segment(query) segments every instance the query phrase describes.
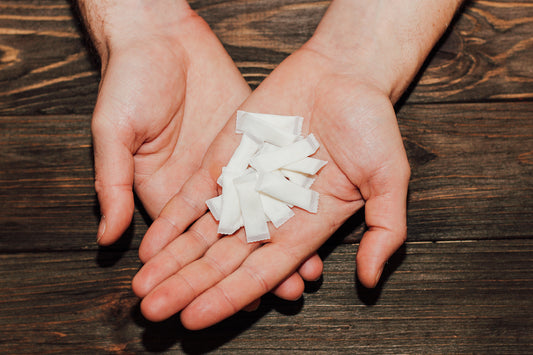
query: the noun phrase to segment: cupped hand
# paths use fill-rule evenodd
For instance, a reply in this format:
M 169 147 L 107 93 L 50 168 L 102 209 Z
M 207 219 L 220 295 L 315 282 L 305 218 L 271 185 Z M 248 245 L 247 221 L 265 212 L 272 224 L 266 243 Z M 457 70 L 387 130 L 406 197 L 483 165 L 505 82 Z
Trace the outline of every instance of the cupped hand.
M 240 136 L 234 133 L 235 125 L 234 119 L 228 122 L 210 148 L 201 167 L 166 206 L 145 235 L 141 248 L 156 253 L 133 279 L 134 292 L 143 299 L 140 309 L 149 320 L 162 320 L 180 311 L 183 324 L 190 329 L 200 329 L 214 324 L 244 308 L 262 295 L 276 288 L 322 245 L 341 224 L 361 207 L 365 206 L 365 217 L 368 228 L 361 241 L 357 257 L 357 271 L 360 282 L 369 287 L 375 286 L 379 279 L 384 263 L 406 239 L 406 199 L 409 176 L 409 168 L 390 95 L 361 71 L 344 67 L 310 47 L 304 47 L 282 63 L 240 107 L 245 111 L 304 116 L 304 133 L 313 133 L 321 145 L 315 157 L 328 161 L 312 188 L 320 193 L 319 213 L 313 214 L 294 208 L 296 215 L 278 229 L 271 228 L 271 240 L 267 243 L 246 243 L 243 230 L 225 237 L 217 236 L 217 224 L 210 214 L 205 214 L 205 201 L 217 194 L 217 179 L 239 142 Z M 197 220 L 185 233 L 181 231 Z M 168 228 L 169 223 L 177 228 Z
M 219 41 L 204 21 L 189 9 L 175 15 L 175 22 L 164 26 L 154 24 L 146 13 L 131 29 L 127 17 L 113 23 L 116 28 L 107 42 L 106 55 L 102 57 L 102 76 L 99 93 L 93 116 L 92 127 L 94 146 L 96 178 L 95 183 L 102 215 L 98 236 L 100 245 L 109 245 L 118 239 L 130 223 L 134 207 L 132 187 L 151 217 L 155 218 L 171 197 L 179 191 L 183 184 L 198 168 L 207 149 L 230 115 L 250 93 L 250 89 Z
M 207 24 L 187 6 L 174 8 L 167 2 L 158 2 L 147 8 L 137 9 L 134 4 L 126 4 L 128 9 L 105 8 L 107 16 L 92 16 L 109 22 L 106 42 L 97 42 L 102 58 L 102 78 L 92 124 L 96 176 L 95 183 L 102 214 L 98 235 L 99 244 L 106 245 L 115 242 L 129 225 L 133 212 L 133 188 L 150 216 L 156 218 L 164 206 L 181 188 L 186 180 L 198 169 L 209 146 L 234 111 L 250 93 L 250 89 L 233 62 Z M 300 297 L 303 281 L 299 274 L 293 274 L 273 292 L 286 300 Z M 301 277 L 312 279 L 320 277 L 323 262 L 315 254 L 302 268 Z M 147 261 L 154 253 L 140 252 L 141 261 Z M 169 231 L 175 230 L 175 225 L 168 224 Z M 193 198 L 189 208 L 195 208 Z

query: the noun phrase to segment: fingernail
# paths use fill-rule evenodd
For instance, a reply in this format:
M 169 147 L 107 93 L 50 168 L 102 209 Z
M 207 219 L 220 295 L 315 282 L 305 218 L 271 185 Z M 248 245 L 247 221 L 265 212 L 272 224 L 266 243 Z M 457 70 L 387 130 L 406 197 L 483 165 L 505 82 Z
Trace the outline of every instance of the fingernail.
M 252 312 L 256 311 L 259 307 L 260 306 L 260 302 L 254 302 L 252 303 L 242 309 L 246 312 Z
M 377 273 L 374 285 L 375 287 L 379 282 L 384 268 L 384 264 L 383 266 L 381 266 Z
M 259 305 L 255 305 L 242 309 L 246 312 L 251 313 L 256 311 L 259 307 Z
M 97 236 L 97 243 L 99 243 L 101 239 L 104 234 L 106 227 L 106 221 L 105 216 L 102 216 L 100 221 Z
M 317 279 L 310 280 L 310 282 L 315 282 L 319 281 L 322 277 L 322 273 L 321 275 L 316 278 Z

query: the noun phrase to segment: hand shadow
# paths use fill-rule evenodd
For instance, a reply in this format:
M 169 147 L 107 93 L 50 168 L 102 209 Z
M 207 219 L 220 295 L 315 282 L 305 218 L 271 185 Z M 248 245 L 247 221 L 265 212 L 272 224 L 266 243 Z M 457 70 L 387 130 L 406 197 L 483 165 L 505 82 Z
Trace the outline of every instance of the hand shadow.
M 355 272 L 355 286 L 358 297 L 365 305 L 370 306 L 375 305 L 378 301 L 381 295 L 383 288 L 386 283 L 388 279 L 403 262 L 406 256 L 407 245 L 403 244 L 393 255 L 386 263 L 379 282 L 374 289 L 367 288 L 361 284 L 357 277 Z
M 145 210 L 137 196 L 134 194 L 135 205 L 136 209 L 131 223 L 127 229 L 119 239 L 114 243 L 108 246 L 98 246 L 96 262 L 100 267 L 113 267 L 124 255 L 124 254 L 133 249 L 138 249 L 138 241 L 135 239 L 136 235 L 143 235 L 146 231 L 146 226 L 150 225 L 151 220 L 148 214 Z M 141 230 L 136 230 L 135 218 L 138 214 L 144 222 L 144 225 L 141 225 Z M 93 210 L 94 215 L 100 218 L 100 210 L 97 199 L 95 197 L 95 204 Z
M 227 319 L 215 325 L 205 329 L 197 331 L 191 331 L 183 327 L 179 319 L 179 315 L 176 315 L 162 322 L 155 323 L 147 320 L 143 317 L 140 311 L 140 302 L 131 309 L 131 316 L 136 323 L 144 328 L 142 336 L 142 343 L 145 349 L 150 352 L 163 352 L 175 347 L 179 342 L 182 351 L 188 354 L 202 354 L 210 352 L 219 348 L 252 327 L 257 322 L 273 310 L 285 315 L 294 315 L 299 313 L 304 305 L 304 301 L 303 297 L 296 301 L 286 301 L 278 298 L 270 293 L 261 298 L 261 304 L 257 310 L 253 312 L 246 312 L 242 311 Z

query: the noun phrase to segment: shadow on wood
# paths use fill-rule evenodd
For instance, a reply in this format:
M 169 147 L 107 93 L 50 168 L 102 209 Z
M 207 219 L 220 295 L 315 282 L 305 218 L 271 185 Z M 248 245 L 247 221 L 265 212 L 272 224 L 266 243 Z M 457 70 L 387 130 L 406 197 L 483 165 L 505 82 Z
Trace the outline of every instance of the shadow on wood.
M 103 267 L 112 267 L 122 258 L 124 254 L 130 250 L 130 247 L 135 236 L 135 225 L 131 224 L 122 236 L 113 244 L 109 246 L 99 246 L 98 249 L 96 259 L 98 266 Z
M 188 354 L 201 354 L 216 350 L 250 329 L 258 321 L 273 310 L 284 315 L 296 315 L 301 311 L 304 305 L 304 298 L 294 301 L 286 301 L 278 298 L 270 294 L 262 297 L 261 304 L 255 312 L 246 312 L 242 311 L 224 321 L 204 330 L 196 331 L 191 331 L 184 328 L 179 319 L 178 314 L 162 322 L 154 323 L 145 319 L 140 310 L 140 302 L 131 308 L 131 318 L 144 329 L 142 336 L 143 347 L 149 352 L 162 352 L 171 349 L 175 349 L 179 342 L 183 351 Z
M 382 292 L 384 286 L 389 278 L 395 271 L 404 261 L 406 257 L 407 251 L 407 245 L 403 244 L 393 255 L 385 265 L 381 278 L 379 282 L 375 288 L 371 289 L 364 286 L 360 283 L 355 275 L 355 285 L 357 294 L 359 298 L 365 305 L 370 306 L 374 305 L 378 302 Z
M 98 247 L 97 260 L 98 265 L 102 267 L 110 267 L 116 264 L 128 250 L 131 250 L 134 246 L 132 245 L 137 233 L 139 233 L 133 220 L 132 220 L 131 224 L 121 237 L 116 242 L 109 246 L 104 247 L 100 246 Z M 136 209 L 135 214 L 139 215 L 144 223 L 148 226 L 151 224 L 151 220 L 148 214 L 135 194 L 134 195 Z M 95 216 L 99 217 L 99 210 L 98 201 L 95 202 L 94 210 Z

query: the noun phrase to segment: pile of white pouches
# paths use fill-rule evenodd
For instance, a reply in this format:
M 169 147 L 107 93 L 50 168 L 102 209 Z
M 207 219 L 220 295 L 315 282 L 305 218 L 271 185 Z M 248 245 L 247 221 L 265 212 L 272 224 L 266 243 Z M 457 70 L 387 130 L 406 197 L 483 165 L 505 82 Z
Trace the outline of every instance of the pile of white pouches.
M 236 132 L 243 135 L 241 141 L 217 182 L 222 188 L 222 194 L 207 201 L 207 205 L 214 218 L 219 222 L 218 234 L 232 234 L 244 226 L 248 243 L 270 239 L 267 223 L 269 221 L 277 228 L 295 215 L 291 208 L 295 206 L 316 214 L 318 208 L 319 193 L 310 189 L 316 177 L 315 175 L 327 162 L 310 157 L 320 146 L 315 137 L 311 134 L 305 138 L 301 136 L 303 118 L 299 116 L 287 116 L 237 111 Z

